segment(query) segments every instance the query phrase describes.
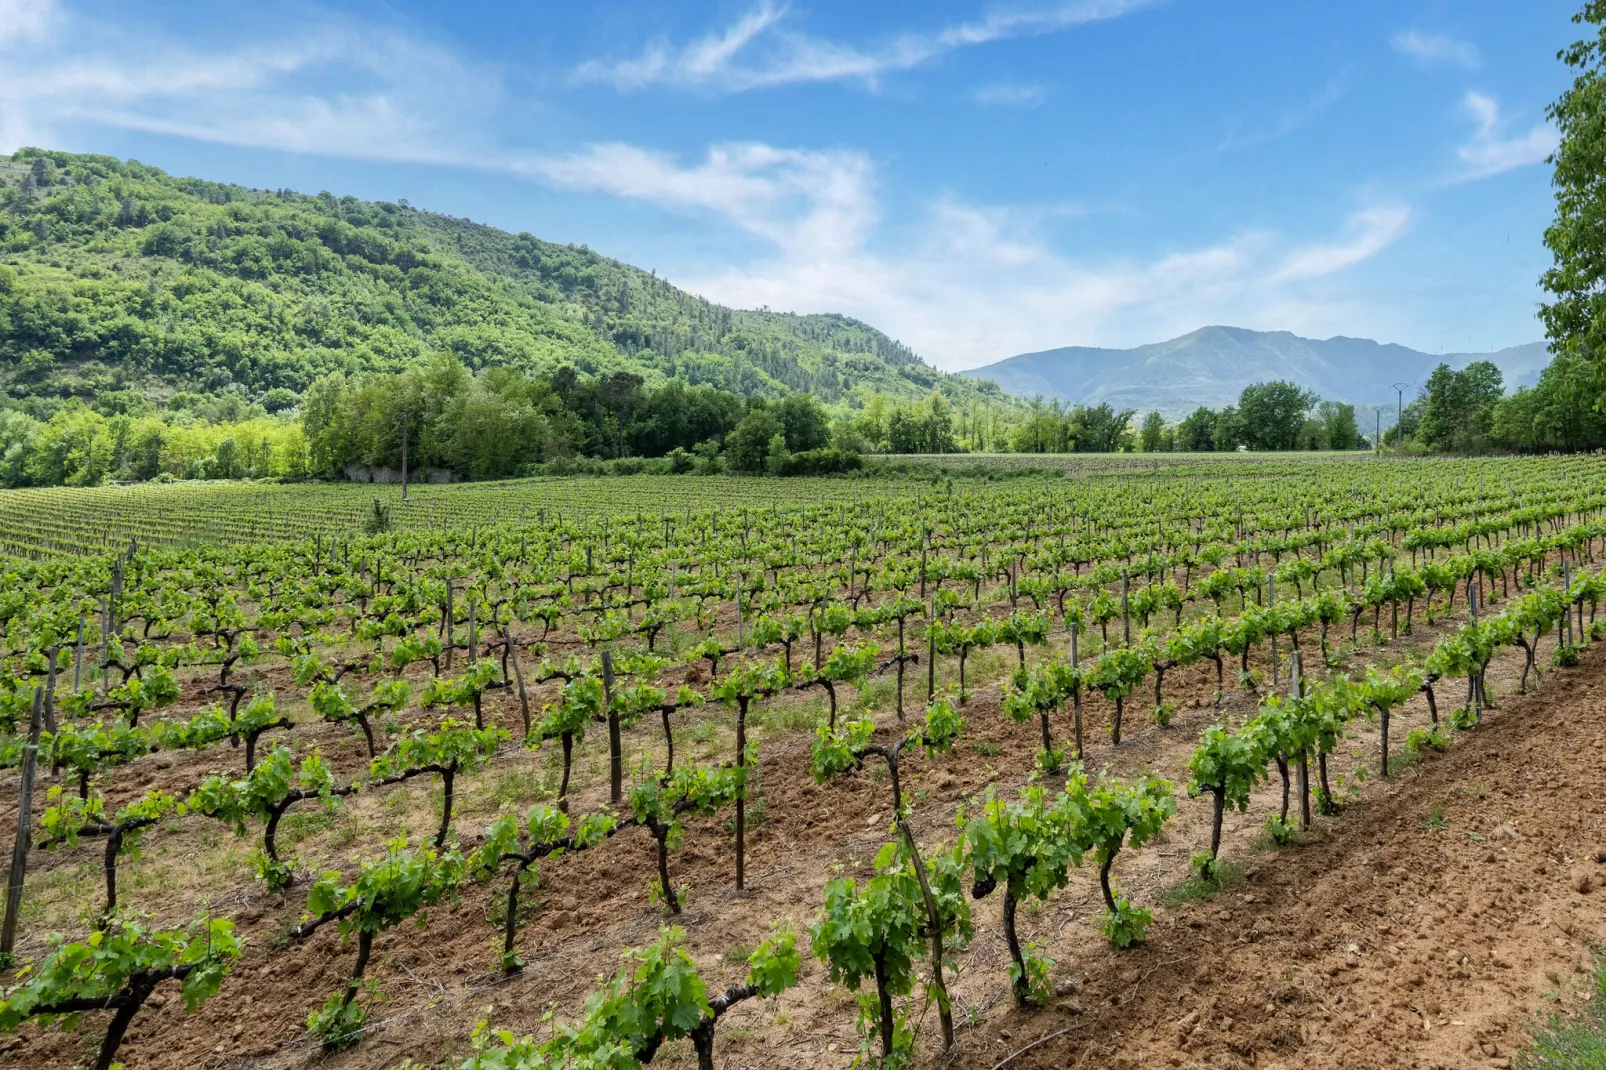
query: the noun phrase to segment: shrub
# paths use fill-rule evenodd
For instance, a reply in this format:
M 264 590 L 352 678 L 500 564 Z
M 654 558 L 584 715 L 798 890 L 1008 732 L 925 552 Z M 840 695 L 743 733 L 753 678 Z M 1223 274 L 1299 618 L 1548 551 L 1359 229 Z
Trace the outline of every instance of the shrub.
M 785 476 L 814 476 L 854 471 L 860 469 L 863 463 L 859 453 L 830 446 L 789 454 L 779 467 L 779 474 Z

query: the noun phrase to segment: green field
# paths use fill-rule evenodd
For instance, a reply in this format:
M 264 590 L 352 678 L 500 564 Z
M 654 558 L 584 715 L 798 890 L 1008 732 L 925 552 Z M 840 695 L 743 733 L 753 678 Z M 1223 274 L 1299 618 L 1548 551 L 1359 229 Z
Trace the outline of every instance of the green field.
M 238 1022 L 282 1048 L 370 1051 L 385 1030 L 414 1050 L 426 1015 L 443 1065 L 543 1066 L 470 1031 L 476 1015 L 540 1041 L 559 1066 L 570 1042 L 540 1019 L 547 1000 L 592 1043 L 634 1043 L 619 1009 L 696 963 L 757 1000 L 790 992 L 806 947 L 838 983 L 726 1038 L 748 1054 L 779 1035 L 854 1044 L 851 988 L 884 994 L 859 1021 L 867 1045 L 932 1044 L 953 1025 L 922 1013 L 913 975 L 940 932 L 958 957 L 992 918 L 969 900 L 1007 886 L 1003 943 L 933 981 L 999 1011 L 1052 999 L 1054 962 L 1146 940 L 1158 910 L 1214 895 L 1238 876 L 1242 836 L 1258 828 L 1272 850 L 1318 823 L 1350 820 L 1337 804 L 1479 725 L 1497 661 L 1502 686 L 1525 690 L 1605 632 L 1606 457 L 1402 461 L 1283 455 L 1164 463 L 1120 457 L 1064 459 L 1063 474 L 794 480 L 695 476 L 564 478 L 418 487 L 404 505 L 396 487 L 209 483 L 8 491 L 0 504 L 0 799 L 18 799 L 33 768 L 17 957 L 41 966 L 6 979 L 19 1022 L 57 1007 L 140 1006 L 138 962 L 203 970 L 192 1016 L 146 1012 L 124 1050 L 130 1066 L 218 1051 L 217 1032 Z M 33 1065 L 81 1062 L 86 1038 L 26 1026 Z M 1093 906 L 1049 933 L 1033 920 L 1069 883 Z M 635 967 L 588 1003 L 593 979 L 632 947 Z M 894 951 L 908 966 L 876 976 L 852 966 Z M 491 985 L 506 985 L 512 1001 L 481 1010 Z M 587 942 L 549 951 L 571 925 Z M 319 981 L 273 987 L 278 970 Z
M 0 490 L 0 552 L 22 555 L 93 552 L 134 539 L 153 545 L 181 547 L 361 534 L 376 499 L 387 504 L 396 531 L 545 524 L 564 516 L 659 517 L 667 513 L 783 511 L 810 505 L 926 499 L 990 497 L 1024 474 L 1044 493 L 1074 509 L 1148 487 L 1196 486 L 1220 499 L 1255 503 L 1267 493 L 1245 491 L 1246 481 L 1311 480 L 1358 495 L 1390 495 L 1407 511 L 1424 503 L 1412 487 L 1492 487 L 1513 472 L 1540 482 L 1569 472 L 1568 460 L 1378 459 L 1369 454 L 914 455 L 888 457 L 887 464 L 919 466 L 913 476 L 896 471 L 856 478 L 780 479 L 732 476 L 664 476 L 550 477 L 482 483 L 412 484 L 405 504 L 396 485 L 219 481 L 80 488 Z M 1088 482 L 1093 490 L 1039 482 L 1053 474 Z M 1574 459 L 1571 472 L 1591 471 L 1588 461 Z M 1289 491 L 1273 489 L 1271 498 L 1288 499 Z

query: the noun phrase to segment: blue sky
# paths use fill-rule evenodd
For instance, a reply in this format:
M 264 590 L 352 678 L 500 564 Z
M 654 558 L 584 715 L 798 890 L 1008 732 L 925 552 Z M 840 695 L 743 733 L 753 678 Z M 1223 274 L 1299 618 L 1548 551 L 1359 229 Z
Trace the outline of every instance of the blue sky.
M 0 0 L 0 151 L 28 144 L 133 157 L 181 175 L 396 200 L 559 241 L 584 243 L 726 304 L 853 314 L 899 338 L 941 367 L 957 369 L 1059 344 L 1134 346 L 1211 324 L 1373 337 L 1435 352 L 1493 349 L 1539 339 L 1537 277 L 1549 261 L 1540 236 L 1551 215 L 1546 107 L 1569 80 L 1554 53 L 1580 34 L 1569 20 L 1579 0 L 1022 0 L 644 2 L 631 0 L 416 3 L 357 0 L 286 4 Z

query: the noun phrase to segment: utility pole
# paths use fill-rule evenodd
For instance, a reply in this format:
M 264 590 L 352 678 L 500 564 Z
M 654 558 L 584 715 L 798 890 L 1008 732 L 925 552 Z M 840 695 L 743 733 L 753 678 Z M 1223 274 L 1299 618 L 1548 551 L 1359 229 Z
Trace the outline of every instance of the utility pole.
M 1407 383 L 1396 383 L 1391 385 L 1397 392 L 1396 450 L 1403 446 L 1403 389 L 1413 384 Z
M 1380 411 L 1375 411 L 1374 451 L 1377 456 L 1381 457 L 1381 438 Z

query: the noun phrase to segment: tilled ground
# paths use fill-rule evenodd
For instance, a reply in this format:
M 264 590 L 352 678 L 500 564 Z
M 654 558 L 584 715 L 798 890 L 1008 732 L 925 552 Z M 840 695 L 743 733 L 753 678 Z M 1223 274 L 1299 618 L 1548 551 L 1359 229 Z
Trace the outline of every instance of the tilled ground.
M 1359 767 L 1376 768 L 1376 730 L 1362 723 L 1329 765 L 1345 812 L 1317 820 L 1300 845 L 1260 854 L 1253 841 L 1280 799 L 1275 773 L 1243 815 L 1230 815 L 1223 856 L 1246 864 L 1246 880 L 1206 900 L 1165 909 L 1161 896 L 1187 879 L 1189 854 L 1208 840 L 1208 801 L 1179 799 L 1179 814 L 1161 843 L 1117 861 L 1119 883 L 1157 916 L 1146 946 L 1110 951 L 1092 924 L 1101 908 L 1095 874 L 1083 871 L 1045 907 L 1022 907 L 1021 933 L 1054 959 L 1058 996 L 1049 1008 L 1019 1012 L 1009 1002 L 998 896 L 975 904 L 976 932 L 953 986 L 966 1067 L 1135 1066 L 1494 1066 L 1515 1048 L 1539 1012 L 1578 1000 L 1606 889 L 1605 811 L 1596 770 L 1606 728 L 1606 652 L 1591 649 L 1578 669 L 1550 672 L 1531 696 L 1512 695 L 1521 658 L 1504 654 L 1491 674 L 1501 705 L 1450 748 L 1350 794 Z M 244 863 L 251 844 L 194 815 L 151 834 L 144 858 L 129 865 L 123 880 L 134 906 L 174 925 L 203 907 L 234 917 L 249 948 L 217 997 L 191 1016 L 167 989 L 136 1020 L 121 1056 L 128 1068 L 387 1068 L 405 1060 L 456 1065 L 476 1019 L 518 1031 L 539 1031 L 549 1006 L 569 1021 L 623 949 L 649 941 L 665 918 L 650 896 L 657 868 L 651 838 L 633 829 L 592 851 L 547 861 L 519 935 L 526 971 L 505 981 L 494 972 L 505 878 L 465 889 L 459 903 L 430 911 L 427 930 L 404 926 L 379 938 L 370 974 L 387 998 L 370 1001 L 370 1035 L 350 1051 L 326 1056 L 306 1039 L 304 1018 L 340 986 L 356 953 L 329 930 L 301 943 L 283 939 L 302 911 L 305 883 L 283 896 L 265 894 Z M 680 923 L 713 988 L 738 979 L 737 961 L 779 919 L 812 922 L 826 880 L 865 869 L 886 837 L 891 793 L 874 771 L 816 786 L 807 775 L 808 734 L 783 713 L 808 698 L 772 703 L 749 845 L 747 893 L 735 895 L 728 816 L 692 822 L 671 871 L 692 892 Z M 808 959 L 800 986 L 772 1002 L 743 1004 L 720 1022 L 721 1066 L 847 1065 L 857 1048 L 852 995 L 827 984 L 821 965 Z M 956 808 L 994 783 L 1006 794 L 1027 781 L 1037 729 L 1000 718 L 996 686 L 980 688 L 965 711 L 970 726 L 955 754 L 911 762 L 906 782 L 924 841 L 951 840 Z M 1103 732 L 1111 711 L 1099 698 L 1087 703 L 1088 765 L 1124 776 L 1151 770 L 1181 784 L 1200 730 L 1222 714 L 1208 704 L 1215 672 L 1208 664 L 1167 675 L 1166 695 L 1181 711 L 1169 729 L 1153 726 L 1140 695 L 1127 708 L 1127 741 L 1113 749 Z M 353 797 L 333 819 L 292 824 L 294 850 L 320 868 L 375 857 L 395 834 L 428 837 L 439 800 L 417 783 Z M 504 805 L 522 811 L 553 783 L 549 748 L 538 754 L 514 749 L 459 790 L 457 828 L 466 846 Z M 39 854 L 30 886 L 41 889 L 20 951 L 39 956 L 48 926 L 81 931 L 63 911 L 99 896 L 97 847 L 69 855 Z M 90 1059 L 94 1015 L 81 1036 L 31 1027 L 0 1041 L 0 1067 L 70 1066 Z M 206 755 L 154 755 L 121 772 L 113 799 L 158 785 L 179 790 L 239 755 L 217 747 Z M 677 761 L 728 758 L 728 718 L 715 711 L 680 725 Z M 575 814 L 606 801 L 605 740 L 596 732 L 576 756 Z M 313 722 L 295 729 L 299 746 L 316 739 L 345 776 L 365 759 L 346 730 Z M 1395 720 L 1395 747 L 1428 716 L 1418 699 Z M 1256 697 L 1229 690 L 1227 716 L 1252 715 Z M 933 1014 L 925 1013 L 920 1058 L 935 1066 Z M 689 1046 L 670 1045 L 654 1065 L 694 1064 Z M 1388 649 L 1422 648 L 1443 631 L 1418 624 L 1417 635 Z M 635 728 L 630 745 L 654 749 L 654 724 Z M 517 702 L 500 695 L 494 715 L 517 722 Z
M 1541 1011 L 1568 1009 L 1592 994 L 1591 943 L 1606 939 L 1606 801 L 1598 761 L 1606 736 L 1606 677 L 1597 651 L 1583 667 L 1550 675 L 1540 693 L 1508 699 L 1447 753 L 1416 764 L 1292 846 L 1254 860 L 1242 885 L 1161 915 L 1147 945 L 1126 953 L 1093 948 L 1076 964 L 1076 990 L 1045 1010 L 991 1022 L 970 1039 L 960 1066 L 992 1067 L 1016 1051 L 1012 1067 L 1434 1067 L 1505 1066 Z

